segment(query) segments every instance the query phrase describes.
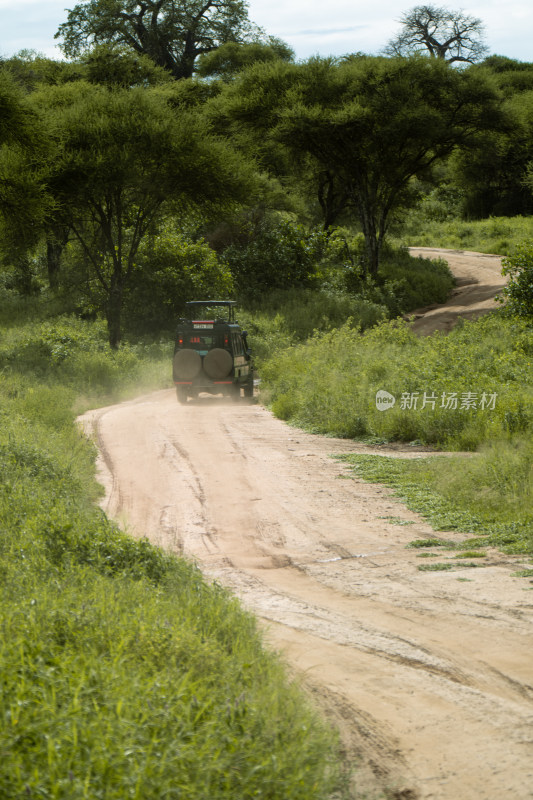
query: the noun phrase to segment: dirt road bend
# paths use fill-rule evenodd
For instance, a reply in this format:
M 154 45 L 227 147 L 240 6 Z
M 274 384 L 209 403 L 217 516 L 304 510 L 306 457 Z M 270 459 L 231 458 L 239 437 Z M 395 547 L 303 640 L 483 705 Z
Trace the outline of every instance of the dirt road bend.
M 285 425 L 259 405 L 232 404 L 205 396 L 193 404 L 179 405 L 172 390 L 164 390 L 126 403 L 88 412 L 81 421 L 98 446 L 100 479 L 107 490 L 102 507 L 135 535 L 147 535 L 153 543 L 196 560 L 206 575 L 230 587 L 265 624 L 269 641 L 282 651 L 316 701 L 340 729 L 347 757 L 357 768 L 354 787 L 367 798 L 454 800 L 525 800 L 533 795 L 533 584 L 511 575 L 527 562 L 491 551 L 480 567 L 439 572 L 418 572 L 417 550 L 405 548 L 411 540 L 433 535 L 428 525 L 391 496 L 387 489 L 350 478 L 346 467 L 330 456 L 351 451 L 418 457 L 425 454 L 411 447 L 373 449 L 351 442 L 310 435 Z

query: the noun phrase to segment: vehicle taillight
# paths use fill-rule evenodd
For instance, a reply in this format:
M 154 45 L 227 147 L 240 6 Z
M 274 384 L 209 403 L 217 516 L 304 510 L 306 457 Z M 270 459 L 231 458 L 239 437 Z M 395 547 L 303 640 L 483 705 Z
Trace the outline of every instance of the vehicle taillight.
M 224 345 L 227 347 L 229 344 L 229 337 L 226 335 L 224 338 Z

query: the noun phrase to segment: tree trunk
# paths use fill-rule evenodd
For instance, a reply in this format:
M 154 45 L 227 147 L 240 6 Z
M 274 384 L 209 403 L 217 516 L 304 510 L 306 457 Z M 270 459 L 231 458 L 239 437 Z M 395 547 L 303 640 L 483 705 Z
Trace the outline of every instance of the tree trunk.
M 381 243 L 374 231 L 374 233 L 370 236 L 365 233 L 365 265 L 367 274 L 374 279 L 378 277 L 381 247 Z
M 60 266 L 62 252 L 68 240 L 69 232 L 68 228 L 60 227 L 52 232 L 47 238 L 46 244 L 47 250 L 47 266 L 49 286 L 53 291 L 57 290 L 59 286 Z
M 365 264 L 364 262 L 365 273 L 372 278 L 376 280 L 379 270 L 379 263 L 382 241 L 378 234 L 376 221 L 372 213 L 363 202 L 359 201 L 359 212 L 365 240 Z
M 52 291 L 56 291 L 59 286 L 60 260 L 64 245 L 60 244 L 54 239 L 49 239 L 47 242 L 47 266 L 49 286 Z
M 118 349 L 121 339 L 121 319 L 122 311 L 123 289 L 122 285 L 114 280 L 111 286 L 108 297 L 106 311 L 109 344 L 112 349 Z
M 335 177 L 329 170 L 320 175 L 318 183 L 318 201 L 321 207 L 323 215 L 323 229 L 327 234 L 333 226 L 340 213 L 345 209 L 348 203 L 349 197 L 348 193 L 339 191 L 335 185 Z

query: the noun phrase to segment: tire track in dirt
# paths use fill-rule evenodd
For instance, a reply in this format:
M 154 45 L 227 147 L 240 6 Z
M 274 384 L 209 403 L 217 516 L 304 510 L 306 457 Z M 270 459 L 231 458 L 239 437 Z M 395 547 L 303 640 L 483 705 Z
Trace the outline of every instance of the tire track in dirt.
M 385 785 L 391 797 L 484 799 L 532 797 L 533 670 L 530 658 L 533 628 L 533 600 L 524 583 L 509 576 L 522 560 L 490 553 L 483 568 L 439 573 L 418 573 L 416 552 L 404 549 L 410 540 L 432 534 L 426 523 L 402 507 L 385 488 L 345 479 L 347 468 L 330 458 L 330 453 L 349 451 L 388 452 L 303 433 L 282 424 L 261 407 L 226 405 L 210 399 L 180 408 L 171 392 L 160 392 L 139 401 L 89 413 L 84 420 L 105 444 L 106 462 L 116 486 L 105 509 L 137 534 L 145 534 L 158 545 L 195 559 L 206 575 L 230 587 L 267 625 L 269 642 L 280 648 L 342 729 L 346 751 L 361 761 L 356 780 L 359 789 L 377 797 Z M 390 455 L 424 456 L 411 448 L 399 448 Z M 399 517 L 413 524 L 397 527 L 382 517 Z M 447 538 L 463 538 L 452 532 L 440 534 Z

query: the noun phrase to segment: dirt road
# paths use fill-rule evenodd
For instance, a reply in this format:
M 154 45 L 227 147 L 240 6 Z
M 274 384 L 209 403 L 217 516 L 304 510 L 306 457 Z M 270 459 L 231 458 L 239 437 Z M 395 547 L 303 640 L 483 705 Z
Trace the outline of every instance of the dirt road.
M 347 757 L 357 768 L 354 787 L 368 798 L 431 798 L 437 800 L 523 800 L 533 797 L 533 585 L 511 574 L 526 562 L 492 552 L 477 569 L 456 568 L 448 572 L 418 572 L 417 551 L 405 547 L 411 540 L 433 534 L 428 525 L 393 498 L 387 489 L 348 478 L 348 470 L 330 455 L 352 451 L 418 457 L 424 453 L 411 447 L 373 450 L 352 442 L 319 437 L 288 427 L 259 405 L 231 404 L 207 396 L 181 407 L 170 389 L 84 415 L 83 423 L 100 448 L 100 478 L 107 490 L 103 508 L 136 535 L 147 535 L 155 544 L 197 560 L 205 574 L 228 586 L 266 623 L 269 642 L 282 650 L 316 700 L 340 729 Z
M 448 302 L 417 310 L 408 316 L 414 316 L 413 330 L 422 335 L 428 334 L 435 330 L 449 331 L 456 323 L 459 318 L 474 319 L 501 306 L 494 299 L 508 280 L 501 275 L 501 257 L 496 255 L 475 253 L 468 251 L 423 247 L 421 248 L 409 248 L 411 255 L 434 259 L 441 258 L 447 261 L 454 275 L 457 284 Z

